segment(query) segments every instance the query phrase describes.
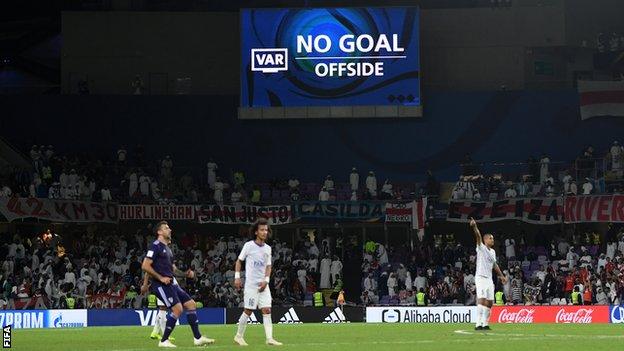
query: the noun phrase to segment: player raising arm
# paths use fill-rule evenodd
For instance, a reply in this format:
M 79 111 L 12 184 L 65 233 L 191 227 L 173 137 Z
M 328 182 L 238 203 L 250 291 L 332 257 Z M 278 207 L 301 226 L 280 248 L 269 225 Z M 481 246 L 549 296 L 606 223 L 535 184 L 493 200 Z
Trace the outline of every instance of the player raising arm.
M 476 243 L 476 249 L 477 255 L 476 264 L 475 281 L 477 300 L 477 318 L 475 330 L 490 330 L 489 323 L 489 319 L 494 297 L 494 284 L 492 276 L 493 268 L 504 285 L 507 280 L 496 263 L 496 254 L 493 248 L 494 244 L 494 238 L 492 234 L 487 233 L 482 236 L 475 221 L 472 217 L 469 222 L 473 232 Z

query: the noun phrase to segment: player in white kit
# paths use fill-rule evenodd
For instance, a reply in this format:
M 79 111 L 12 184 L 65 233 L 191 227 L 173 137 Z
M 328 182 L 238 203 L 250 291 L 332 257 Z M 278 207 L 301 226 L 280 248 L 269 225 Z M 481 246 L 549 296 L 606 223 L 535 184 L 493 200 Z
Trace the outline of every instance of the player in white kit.
M 477 254 L 476 265 L 475 280 L 477 303 L 477 317 L 475 330 L 490 330 L 489 323 L 490 313 L 494 298 L 494 283 L 492 277 L 493 268 L 504 285 L 507 280 L 496 263 L 496 254 L 493 248 L 494 244 L 494 238 L 492 234 L 486 234 L 482 236 L 478 228 L 475 220 L 471 218 L 469 223 L 474 233 L 476 244 L 476 250 Z
M 241 346 L 248 346 L 244 339 L 244 333 L 249 317 L 254 309 L 260 308 L 263 315 L 263 325 L 265 330 L 266 344 L 278 346 L 283 344 L 273 339 L 272 333 L 273 329 L 271 315 L 271 311 L 272 299 L 269 285 L 272 266 L 272 258 L 271 247 L 265 243 L 270 232 L 268 222 L 265 218 L 260 218 L 251 226 L 251 233 L 256 238 L 245 243 L 235 264 L 235 288 L 241 289 L 241 281 L 240 277 L 241 267 L 241 261 L 245 261 L 244 310 L 239 319 L 237 333 L 234 338 L 234 342 Z

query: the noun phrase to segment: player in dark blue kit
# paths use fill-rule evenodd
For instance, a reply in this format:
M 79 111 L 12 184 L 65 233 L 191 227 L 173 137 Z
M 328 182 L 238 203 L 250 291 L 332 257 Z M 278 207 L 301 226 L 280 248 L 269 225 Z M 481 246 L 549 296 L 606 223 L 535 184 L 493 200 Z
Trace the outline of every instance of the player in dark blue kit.
M 196 302 L 178 285 L 174 276 L 185 276 L 192 279 L 194 275 L 193 271 L 184 272 L 178 269 L 173 263 L 173 255 L 168 245 L 171 241 L 171 230 L 167 222 L 161 221 L 155 225 L 154 230 L 157 236 L 157 240 L 153 242 L 147 252 L 141 267 L 151 278 L 150 290 L 172 311 L 167 316 L 166 328 L 163 332 L 162 338 L 158 345 L 160 347 L 177 347 L 168 339 L 183 311 L 186 310 L 188 322 L 193 332 L 195 346 L 201 346 L 214 343 L 214 340 L 205 337 L 199 332 L 198 321 L 196 311 Z

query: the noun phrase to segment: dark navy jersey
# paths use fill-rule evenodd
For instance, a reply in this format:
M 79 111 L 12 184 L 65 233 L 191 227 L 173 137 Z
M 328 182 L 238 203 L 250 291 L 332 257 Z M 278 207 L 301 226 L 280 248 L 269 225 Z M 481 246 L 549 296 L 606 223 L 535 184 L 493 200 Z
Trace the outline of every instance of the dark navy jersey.
M 150 247 L 147 252 L 146 257 L 152 259 L 152 268 L 159 274 L 165 277 L 169 277 L 173 278 L 173 255 L 171 250 L 168 246 L 161 242 L 157 240 L 150 245 Z

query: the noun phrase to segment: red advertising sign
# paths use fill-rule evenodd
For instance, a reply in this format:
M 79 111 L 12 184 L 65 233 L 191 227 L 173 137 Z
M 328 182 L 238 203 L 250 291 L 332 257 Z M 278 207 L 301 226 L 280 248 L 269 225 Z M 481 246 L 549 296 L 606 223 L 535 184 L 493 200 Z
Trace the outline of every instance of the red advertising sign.
M 118 221 L 117 214 L 117 203 L 103 203 L 69 200 L 44 199 L 36 198 L 24 198 L 12 197 L 0 199 L 0 213 L 6 217 L 8 221 L 26 218 L 34 218 L 58 222 L 76 222 L 89 223 L 94 222 L 115 223 Z
M 565 198 L 564 213 L 564 219 L 566 223 L 591 222 L 624 222 L 624 195 L 596 195 L 594 196 L 571 196 Z
M 490 323 L 554 323 L 609 323 L 609 306 L 493 306 L 490 318 Z

